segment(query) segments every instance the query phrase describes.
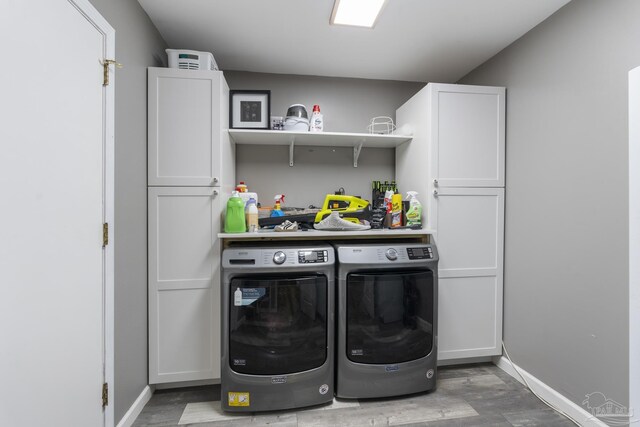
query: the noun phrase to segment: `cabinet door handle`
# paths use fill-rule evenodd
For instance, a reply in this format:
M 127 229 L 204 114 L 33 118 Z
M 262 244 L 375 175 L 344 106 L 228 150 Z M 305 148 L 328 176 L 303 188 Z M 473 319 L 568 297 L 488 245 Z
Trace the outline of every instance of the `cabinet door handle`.
M 436 179 L 433 180 L 433 185 L 436 186 L 438 186 L 438 180 Z
M 213 183 L 218 183 L 219 181 L 218 177 L 213 177 Z
M 219 195 L 219 191 L 217 190 L 213 190 L 213 196 L 215 196 Z
M 438 192 L 437 190 L 433 190 L 433 193 L 434 197 L 438 197 Z

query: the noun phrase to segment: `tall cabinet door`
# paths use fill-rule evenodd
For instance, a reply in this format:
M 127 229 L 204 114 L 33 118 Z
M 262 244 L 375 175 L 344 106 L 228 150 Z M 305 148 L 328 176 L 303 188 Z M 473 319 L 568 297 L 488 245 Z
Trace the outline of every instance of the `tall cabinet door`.
M 225 137 L 227 124 L 221 121 L 227 116 L 223 110 L 228 107 L 220 102 L 224 97 L 225 86 L 222 72 L 171 69 L 167 68 L 148 68 L 148 186 L 219 186 L 221 178 L 221 158 L 220 147 L 224 145 L 221 139 Z
M 442 360 L 496 355 L 501 354 L 502 324 L 503 247 L 504 231 L 504 188 L 448 188 L 431 195 L 434 200 L 433 218 L 437 231 L 434 235 L 440 256 L 439 268 L 438 359 Z
M 457 359 L 491 356 L 501 354 L 502 319 L 505 153 L 505 88 L 430 83 L 397 110 L 398 126 L 407 126 L 413 130 L 413 140 L 396 149 L 396 180 L 401 187 L 417 190 L 425 212 L 424 225 L 434 231 L 434 236 L 439 252 L 438 341 L 438 360 L 443 361 Z
M 150 384 L 220 378 L 220 364 L 220 279 L 219 262 L 220 250 L 217 235 L 220 228 L 221 196 L 217 188 L 205 187 L 154 187 L 148 189 L 149 239 L 149 378 Z
M 431 128 L 431 159 L 430 166 L 432 181 L 436 187 L 503 187 L 505 183 L 504 177 L 505 163 L 505 89 L 501 87 L 494 87 L 440 84 L 431 84 Z

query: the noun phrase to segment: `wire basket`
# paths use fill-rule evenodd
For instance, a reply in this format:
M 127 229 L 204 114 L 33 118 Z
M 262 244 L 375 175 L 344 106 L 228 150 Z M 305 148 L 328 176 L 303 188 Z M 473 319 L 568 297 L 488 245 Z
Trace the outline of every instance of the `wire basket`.
M 383 116 L 379 116 L 371 119 L 370 123 L 367 127 L 368 132 L 371 134 L 381 134 L 386 135 L 393 134 L 396 129 L 396 126 L 393 121 L 392 117 Z

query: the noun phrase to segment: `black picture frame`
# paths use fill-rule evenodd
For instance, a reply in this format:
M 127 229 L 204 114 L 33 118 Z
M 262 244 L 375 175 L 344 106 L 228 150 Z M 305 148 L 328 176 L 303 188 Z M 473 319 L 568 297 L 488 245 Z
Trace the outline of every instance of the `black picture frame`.
M 229 101 L 229 129 L 243 129 L 266 130 L 270 129 L 270 100 L 271 90 L 230 90 Z

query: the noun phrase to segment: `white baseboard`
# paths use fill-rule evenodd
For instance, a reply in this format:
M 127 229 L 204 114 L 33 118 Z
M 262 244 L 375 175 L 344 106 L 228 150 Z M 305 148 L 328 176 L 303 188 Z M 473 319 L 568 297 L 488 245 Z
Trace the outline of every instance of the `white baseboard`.
M 607 427 L 607 424 L 598 419 L 582 407 L 567 398 L 523 369 L 516 365 L 517 373 L 510 361 L 505 356 L 494 358 L 494 364 L 501 369 L 524 385 L 524 382 L 518 372 L 524 377 L 532 389 L 539 395 L 557 408 L 563 411 L 579 422 L 582 427 Z
M 151 398 L 153 394 L 153 390 L 152 386 L 147 385 L 126 413 L 117 425 L 117 427 L 128 427 L 132 426 L 134 422 L 141 412 L 146 404 Z
M 155 384 L 155 390 L 160 390 L 169 389 L 190 387 L 199 386 L 220 384 L 220 379 L 212 379 L 210 380 L 197 380 L 176 382 L 162 383 Z
M 438 359 L 437 366 L 440 367 L 458 365 L 477 364 L 482 363 L 493 362 L 493 356 L 481 356 L 479 357 L 466 358 L 454 359 L 450 359 L 442 360 Z

